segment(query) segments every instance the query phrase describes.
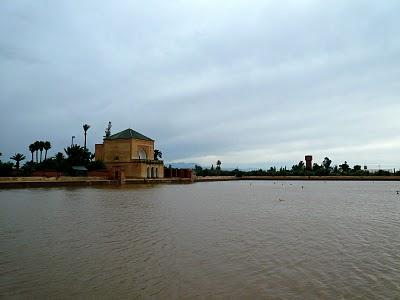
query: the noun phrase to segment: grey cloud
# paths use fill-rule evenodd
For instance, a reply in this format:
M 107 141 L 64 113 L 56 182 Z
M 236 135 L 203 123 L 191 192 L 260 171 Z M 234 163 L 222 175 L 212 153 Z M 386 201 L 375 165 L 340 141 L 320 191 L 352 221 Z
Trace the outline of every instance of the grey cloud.
M 400 149 L 397 142 L 400 125 L 397 120 L 399 87 L 398 83 L 400 43 L 398 38 L 400 25 L 397 15 L 400 6 L 397 1 L 285 1 L 212 1 L 152 1 L 123 2 L 91 1 L 80 2 L 64 1 L 51 2 L 5 1 L 0 4 L 0 95 L 1 107 L 0 130 L 1 139 L 0 150 L 6 158 L 14 152 L 27 152 L 27 147 L 33 140 L 45 138 L 53 142 L 53 153 L 62 150 L 70 141 L 72 134 L 82 141 L 81 124 L 92 124 L 89 134 L 89 143 L 100 142 L 107 122 L 112 120 L 114 132 L 130 127 L 154 138 L 167 161 L 192 160 L 208 163 L 216 156 L 227 165 L 262 166 L 273 163 L 292 164 L 303 158 L 304 153 L 313 153 L 318 160 L 326 154 L 338 162 L 343 159 L 357 163 L 377 163 L 377 157 L 384 163 L 398 167 L 400 161 L 393 153 Z

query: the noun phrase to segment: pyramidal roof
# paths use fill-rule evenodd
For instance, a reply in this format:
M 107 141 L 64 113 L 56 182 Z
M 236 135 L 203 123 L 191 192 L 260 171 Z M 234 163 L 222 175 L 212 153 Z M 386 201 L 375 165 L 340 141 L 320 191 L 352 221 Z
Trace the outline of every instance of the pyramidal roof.
M 117 139 L 139 139 L 144 140 L 153 141 L 153 140 L 129 128 L 127 129 L 122 131 L 118 133 L 112 135 L 107 138 L 108 139 L 114 140 Z

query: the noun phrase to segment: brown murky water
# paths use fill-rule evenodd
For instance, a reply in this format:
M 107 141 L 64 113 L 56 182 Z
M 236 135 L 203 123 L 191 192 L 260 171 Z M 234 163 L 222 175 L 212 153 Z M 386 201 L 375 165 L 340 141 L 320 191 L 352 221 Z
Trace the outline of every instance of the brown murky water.
M 400 299 L 400 195 L 395 194 L 400 188 L 400 183 L 392 182 L 261 182 L 234 182 L 200 183 L 190 185 L 130 186 L 111 188 L 77 188 L 10 190 L 0 191 L 0 296 L 31 298 L 188 298 L 341 299 Z

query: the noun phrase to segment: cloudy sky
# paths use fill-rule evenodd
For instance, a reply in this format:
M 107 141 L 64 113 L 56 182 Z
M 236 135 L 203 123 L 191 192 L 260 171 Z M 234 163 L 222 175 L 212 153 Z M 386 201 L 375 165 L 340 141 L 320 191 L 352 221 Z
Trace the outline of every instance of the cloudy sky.
M 304 154 L 312 154 L 319 163 L 328 155 L 336 165 L 346 160 L 351 164 L 366 164 L 372 167 L 400 167 L 400 1 L 313 0 L 277 1 L 228 0 L 168 1 L 163 0 L 127 1 L 44 1 L 0 0 L 0 150 L 5 160 L 17 151 L 29 156 L 28 145 L 35 140 L 49 140 L 52 144 L 51 155 L 64 149 L 75 134 L 77 143 L 83 143 L 82 124 L 87 123 L 92 126 L 88 132 L 88 141 L 91 149 L 102 140 L 107 123 L 111 120 L 113 133 L 130 127 L 156 140 L 156 146 L 163 152 L 166 162 L 195 162 L 208 165 L 220 159 L 226 167 L 260 167 L 290 165 L 304 159 Z

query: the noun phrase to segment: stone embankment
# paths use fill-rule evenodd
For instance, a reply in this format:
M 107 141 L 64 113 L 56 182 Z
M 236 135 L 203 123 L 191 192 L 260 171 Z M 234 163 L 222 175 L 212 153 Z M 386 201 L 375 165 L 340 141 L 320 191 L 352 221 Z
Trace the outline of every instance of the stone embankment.
M 270 181 L 287 180 L 320 181 L 400 181 L 400 176 L 245 176 L 241 177 L 229 176 L 212 176 L 204 177 L 182 178 L 136 179 L 127 179 L 122 182 L 115 180 L 110 180 L 99 177 L 76 177 L 62 176 L 60 177 L 52 177 L 48 178 L 44 177 L 0 177 L 0 189 L 9 188 L 20 188 L 43 187 L 76 186 L 112 185 L 123 184 L 181 184 L 197 182 L 235 181 L 252 180 L 266 180 Z
M 250 180 L 269 180 L 267 181 L 281 180 L 316 181 L 400 181 L 400 176 L 245 176 L 241 177 L 229 176 L 208 176 L 206 177 L 196 177 L 194 181 L 197 182 L 225 181 Z
M 98 177 L 79 177 L 61 176 L 59 177 L 0 177 L 0 189 L 5 188 L 19 188 L 42 187 L 47 187 L 70 186 L 84 186 L 97 185 L 114 184 L 118 182 Z
M 109 180 L 104 178 L 98 177 L 78 177 L 63 176 L 59 177 L 0 177 L 0 189 L 9 188 L 21 188 L 44 187 L 74 186 L 84 186 L 105 185 L 130 184 L 160 184 L 183 183 L 193 183 L 192 179 L 188 178 L 173 178 L 147 179 L 127 179 L 122 182 L 115 180 Z
M 180 183 L 191 183 L 194 181 L 190 179 L 192 178 L 180 178 L 176 177 L 178 178 L 155 178 L 151 179 L 149 178 L 139 179 L 141 178 L 135 179 L 125 179 L 123 182 L 123 183 L 128 184 L 161 184 Z

